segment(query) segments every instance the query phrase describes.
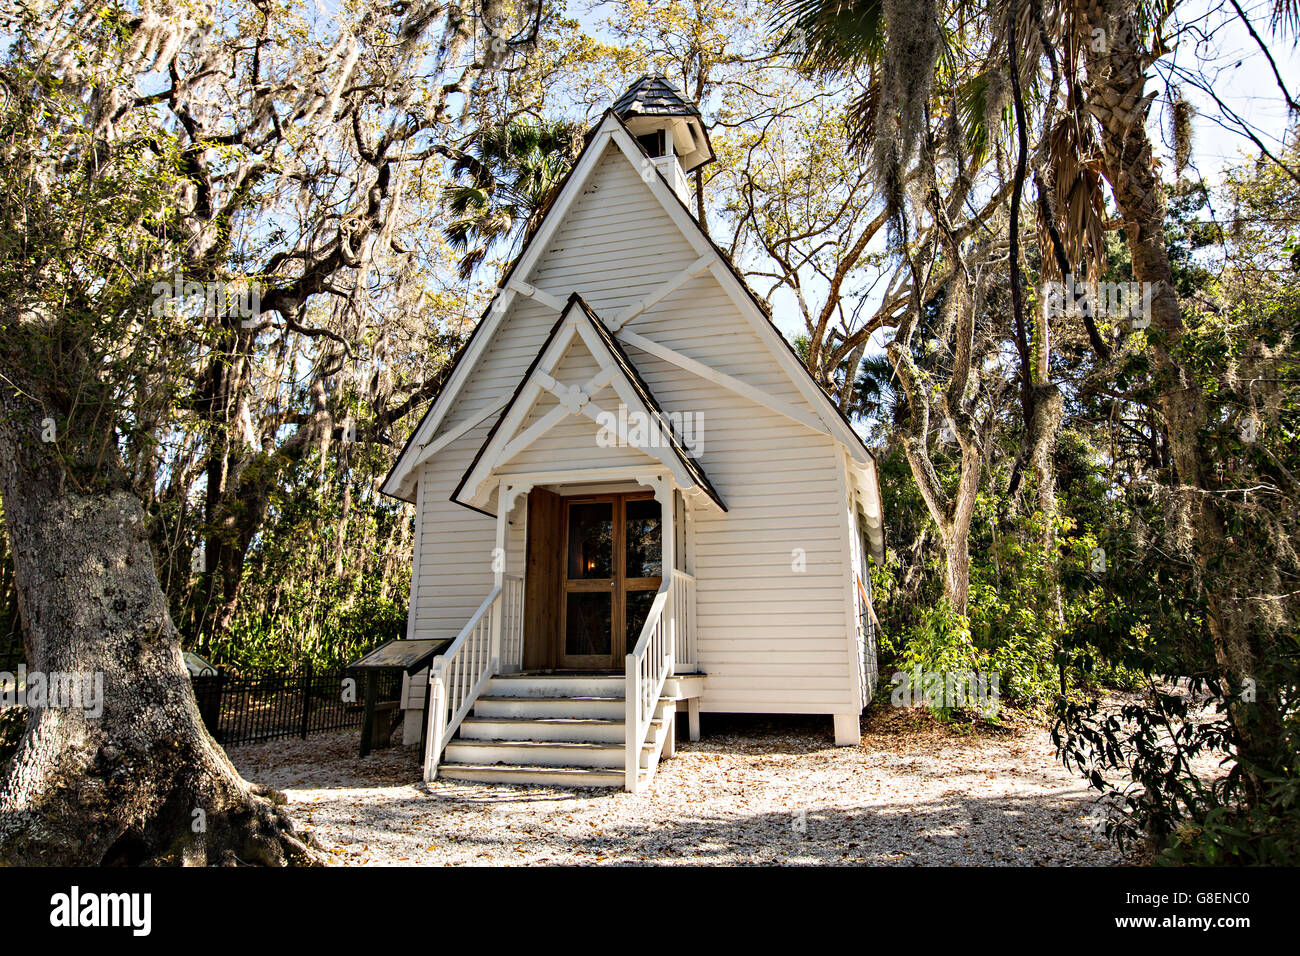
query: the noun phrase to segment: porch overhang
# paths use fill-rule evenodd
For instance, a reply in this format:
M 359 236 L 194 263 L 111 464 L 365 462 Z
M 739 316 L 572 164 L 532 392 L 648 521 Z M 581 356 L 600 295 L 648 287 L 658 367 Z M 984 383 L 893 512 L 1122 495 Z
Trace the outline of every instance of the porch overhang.
M 847 462 L 857 510 L 860 514 L 866 529 L 871 548 L 872 557 L 879 562 L 885 561 L 885 548 L 883 518 L 883 503 L 875 461 L 871 459 L 864 463 L 859 463 L 849 458 Z
M 492 495 L 503 484 L 537 486 L 543 477 L 573 481 L 636 479 L 640 473 L 664 471 L 683 494 L 704 499 L 725 513 L 727 507 L 698 461 L 682 446 L 671 417 L 663 409 L 625 351 L 577 293 L 572 294 L 537 355 L 451 495 L 451 501 L 489 514 Z M 574 418 L 594 423 L 593 445 L 599 448 L 598 434 L 603 433 L 609 446 L 640 451 L 641 462 L 612 464 L 608 468 L 566 468 L 562 461 L 542 472 L 506 472 L 506 464 L 541 441 L 545 435 L 562 423 Z M 576 340 L 582 343 L 595 361 L 599 369 L 584 381 L 562 382 L 557 375 L 558 366 Z M 636 412 L 649 427 L 633 430 L 628 428 L 628 412 Z M 621 405 L 616 411 L 602 405 L 604 391 L 608 389 Z M 533 413 L 551 398 L 555 401 L 542 415 Z

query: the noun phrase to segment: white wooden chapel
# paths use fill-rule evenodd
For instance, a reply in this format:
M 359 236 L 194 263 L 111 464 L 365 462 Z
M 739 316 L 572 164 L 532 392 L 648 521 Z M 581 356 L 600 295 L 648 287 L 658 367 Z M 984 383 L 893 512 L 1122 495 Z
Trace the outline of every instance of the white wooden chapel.
M 687 174 L 714 158 L 699 112 L 659 74 L 640 77 L 591 130 L 584 150 L 456 361 L 447 381 L 382 486 L 384 492 L 416 505 L 409 639 L 455 638 L 453 645 L 403 694 L 408 742 L 428 734 L 425 776 L 643 788 L 672 747 L 679 708 L 697 740 L 700 713 L 827 714 L 838 745 L 859 742 L 858 718 L 874 689 L 876 669 L 867 556 L 882 557 L 881 501 L 873 459 L 857 434 L 799 361 L 757 298 L 692 215 Z

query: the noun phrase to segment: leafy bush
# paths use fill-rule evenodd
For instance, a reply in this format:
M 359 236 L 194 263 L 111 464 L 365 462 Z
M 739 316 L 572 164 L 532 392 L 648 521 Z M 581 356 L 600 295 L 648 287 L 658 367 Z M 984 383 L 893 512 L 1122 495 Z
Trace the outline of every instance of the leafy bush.
M 904 670 L 926 672 L 980 670 L 985 658 L 977 649 L 972 638 L 968 618 L 957 613 L 947 601 L 941 601 L 926 611 L 920 622 L 905 633 L 898 662 Z
M 914 700 L 923 695 L 929 687 L 927 675 L 942 674 L 945 687 L 951 675 L 988 674 L 988 655 L 979 650 L 972 639 L 968 618 L 955 611 L 946 600 L 924 612 L 920 622 L 907 630 L 902 639 L 902 650 L 895 661 L 903 673 L 901 686 L 909 686 Z M 940 717 L 947 719 L 956 710 L 946 698 L 930 708 Z M 980 714 L 985 717 L 995 717 L 996 703 L 993 709 L 985 708 Z
M 252 545 L 243 569 L 238 610 L 225 632 L 214 636 L 203 632 L 204 614 L 191 615 L 187 638 L 212 662 L 237 668 L 286 668 L 309 662 L 318 667 L 333 669 L 347 664 L 384 641 L 404 635 L 410 577 L 412 516 L 409 507 L 380 498 L 372 488 L 348 490 L 364 480 L 371 483 L 388 468 L 386 462 L 349 447 L 350 467 L 346 468 L 334 457 L 321 454 L 286 467 L 260 535 Z
M 1300 858 L 1300 814 L 1297 802 L 1300 797 L 1300 782 L 1293 778 L 1269 779 L 1264 799 L 1259 805 L 1248 809 L 1235 808 L 1216 803 L 1204 808 L 1197 818 L 1183 821 L 1172 832 L 1168 846 L 1156 854 L 1156 862 L 1171 865 L 1245 865 L 1294 866 Z
M 333 604 L 326 593 L 317 599 L 305 594 L 285 601 L 270 613 L 241 616 L 223 638 L 211 646 L 210 655 L 214 663 L 237 668 L 282 668 L 308 662 L 318 668 L 333 669 L 347 665 L 374 647 L 404 634 L 407 618 L 406 600 L 368 596 L 345 605 Z

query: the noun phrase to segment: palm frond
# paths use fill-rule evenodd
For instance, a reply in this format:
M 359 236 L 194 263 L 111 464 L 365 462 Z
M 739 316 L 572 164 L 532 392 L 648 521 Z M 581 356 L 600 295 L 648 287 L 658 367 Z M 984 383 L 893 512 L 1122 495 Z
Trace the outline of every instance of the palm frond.
M 875 137 L 877 120 L 879 115 L 881 88 L 878 76 L 873 75 L 862 92 L 851 100 L 848 110 L 847 118 L 850 146 L 859 153 L 866 153 Z
M 1002 70 L 988 69 L 959 82 L 954 89 L 954 105 L 957 122 L 962 133 L 964 150 L 968 156 L 981 162 L 989 153 L 991 145 L 1005 120 L 1006 98 Z
M 464 217 L 472 213 L 482 214 L 488 209 L 491 198 L 491 193 L 476 186 L 451 186 L 444 192 L 444 198 L 451 214 Z
M 823 72 L 851 70 L 877 62 L 883 53 L 885 44 L 884 15 L 884 0 L 783 0 L 777 3 L 770 25 L 779 38 L 778 48 L 794 56 L 800 65 Z
M 1067 115 L 1057 122 L 1049 137 L 1047 166 L 1053 171 L 1054 184 L 1053 197 L 1057 224 L 1070 264 L 1086 266 L 1089 274 L 1095 277 L 1104 272 L 1106 267 L 1105 218 L 1105 201 L 1099 155 L 1090 124 L 1079 121 L 1079 116 Z M 1051 272 L 1051 258 L 1045 258 L 1045 264 Z
M 458 181 L 444 190 L 443 201 L 454 220 L 442 230 L 453 249 L 466 250 L 459 263 L 459 273 L 466 278 L 485 261 L 494 244 L 509 240 L 520 241 L 525 228 L 531 228 L 580 151 L 583 132 L 578 124 L 565 120 L 517 120 L 509 123 L 488 125 L 478 130 L 469 149 L 452 165 L 452 176 Z
M 1275 0 L 1271 20 L 1271 28 L 1275 31 L 1280 32 L 1284 31 L 1294 33 L 1300 32 L 1300 0 Z

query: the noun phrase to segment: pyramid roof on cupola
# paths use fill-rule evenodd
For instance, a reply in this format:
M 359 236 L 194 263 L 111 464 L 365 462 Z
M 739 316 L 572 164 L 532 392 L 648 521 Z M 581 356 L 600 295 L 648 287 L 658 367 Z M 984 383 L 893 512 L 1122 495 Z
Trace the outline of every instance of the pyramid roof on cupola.
M 627 119 L 632 116 L 647 115 L 698 116 L 700 112 L 697 106 L 684 98 L 667 77 L 658 72 L 640 76 L 613 105 L 614 112 L 622 118 Z

